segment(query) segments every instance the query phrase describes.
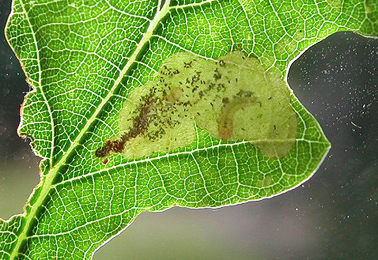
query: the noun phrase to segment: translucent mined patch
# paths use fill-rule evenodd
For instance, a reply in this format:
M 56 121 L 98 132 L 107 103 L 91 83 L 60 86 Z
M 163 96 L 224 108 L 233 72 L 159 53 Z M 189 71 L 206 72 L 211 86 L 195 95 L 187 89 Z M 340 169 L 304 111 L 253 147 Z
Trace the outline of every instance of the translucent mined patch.
M 295 141 L 297 126 L 297 117 L 290 104 L 290 92 L 283 81 L 275 75 L 267 73 L 257 59 L 247 57 L 241 52 L 231 52 L 215 61 L 203 59 L 188 53 L 178 53 L 164 61 L 157 76 L 157 80 L 148 83 L 131 91 L 129 98 L 120 114 L 120 121 L 121 137 L 114 141 L 108 141 L 98 154 L 105 156 L 109 153 L 114 152 L 122 153 L 127 158 L 139 158 L 149 156 L 156 153 L 165 153 L 191 145 L 195 140 L 197 127 L 207 131 L 213 137 L 227 142 L 244 141 L 249 141 L 257 146 L 266 157 L 282 157 L 288 153 Z

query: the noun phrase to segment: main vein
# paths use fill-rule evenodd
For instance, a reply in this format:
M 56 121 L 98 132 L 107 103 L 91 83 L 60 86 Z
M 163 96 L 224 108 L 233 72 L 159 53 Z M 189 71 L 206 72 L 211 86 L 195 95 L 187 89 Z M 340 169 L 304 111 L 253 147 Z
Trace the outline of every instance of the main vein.
M 27 233 L 32 226 L 32 220 L 37 216 L 38 210 L 42 205 L 49 192 L 51 189 L 53 182 L 61 167 L 65 164 L 67 159 L 80 143 L 81 140 L 92 125 L 96 120 L 103 108 L 114 94 L 114 93 L 124 77 L 136 60 L 143 48 L 150 40 L 154 31 L 159 23 L 168 13 L 171 0 L 167 0 L 162 8 L 158 10 L 138 45 L 116 80 L 108 94 L 99 105 L 98 108 L 89 119 L 79 134 L 66 152 L 54 167 L 50 170 L 42 184 L 42 189 L 37 200 L 33 205 L 29 213 L 26 217 L 26 221 L 9 258 L 12 260 L 16 258 L 18 254 L 23 241 L 27 238 Z

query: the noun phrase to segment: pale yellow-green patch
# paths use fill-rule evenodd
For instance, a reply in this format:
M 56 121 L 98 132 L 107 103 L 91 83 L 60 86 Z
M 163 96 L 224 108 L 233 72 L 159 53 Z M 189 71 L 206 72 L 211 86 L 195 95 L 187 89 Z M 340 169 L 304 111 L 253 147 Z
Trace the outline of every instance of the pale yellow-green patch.
M 267 51 L 265 52 L 264 52 L 260 58 L 260 62 L 263 67 L 266 68 L 271 68 L 277 60 L 274 53 Z
M 258 181 L 256 186 L 260 188 L 265 188 L 269 186 L 273 183 L 272 177 L 270 176 L 264 176 L 263 179 Z
M 293 38 L 297 43 L 302 40 L 306 37 L 304 31 L 305 33 L 305 28 L 302 29 L 298 30 L 297 30 L 295 34 L 294 33 Z
M 294 39 L 287 36 L 283 38 L 275 45 L 275 53 L 281 54 L 276 57 L 281 59 L 286 58 L 292 54 L 293 53 L 295 53 L 295 51 L 298 47 L 298 42 Z
M 372 11 L 372 9 L 370 5 L 371 3 L 372 5 L 374 0 L 368 0 L 366 1 L 365 2 L 365 9 L 367 14 L 370 14 Z
M 123 142 L 122 155 L 129 159 L 145 157 L 157 153 L 168 153 L 195 143 L 197 127 L 208 132 L 212 137 L 227 142 L 248 141 L 257 146 L 266 157 L 282 157 L 288 153 L 295 141 L 297 126 L 297 118 L 290 104 L 290 92 L 283 80 L 273 74 L 265 72 L 264 68 L 257 59 L 247 57 L 243 52 L 233 51 L 215 61 L 203 59 L 189 53 L 179 53 L 172 56 L 163 62 L 155 81 L 151 81 L 145 85 L 132 90 L 120 114 L 120 138 L 117 144 Z
M 342 6 L 344 2 L 344 0 L 326 0 L 326 1 L 331 7 L 336 8 L 342 8 Z

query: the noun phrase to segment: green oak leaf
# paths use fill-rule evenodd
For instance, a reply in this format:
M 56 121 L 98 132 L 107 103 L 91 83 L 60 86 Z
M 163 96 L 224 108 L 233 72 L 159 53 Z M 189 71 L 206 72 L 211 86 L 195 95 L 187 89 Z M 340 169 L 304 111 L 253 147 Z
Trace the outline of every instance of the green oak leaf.
M 290 102 L 298 118 L 295 143 L 289 153 L 279 158 L 265 157 L 257 147 L 248 142 L 225 142 L 200 134 L 193 145 L 166 153 L 153 154 L 144 158 L 129 159 L 119 154 L 111 154 L 106 163 L 95 156 L 95 150 L 120 132 L 118 121 L 120 112 L 131 91 L 151 81 L 165 59 L 179 52 L 189 53 L 200 58 L 216 59 L 235 49 L 257 58 L 265 69 L 285 80 L 290 63 L 308 47 L 335 32 L 348 30 L 372 37 L 378 36 L 378 2 L 373 0 L 128 0 L 15 0 L 6 30 L 7 39 L 22 64 L 28 83 L 34 88 L 25 96 L 19 134 L 30 139 L 33 151 L 43 159 L 40 165 L 41 181 L 31 195 L 22 214 L 0 222 L 0 259 L 91 259 L 96 249 L 126 228 L 141 212 L 160 211 L 176 206 L 197 208 L 218 207 L 271 197 L 292 189 L 311 177 L 329 150 L 330 145 L 316 121 L 291 93 Z

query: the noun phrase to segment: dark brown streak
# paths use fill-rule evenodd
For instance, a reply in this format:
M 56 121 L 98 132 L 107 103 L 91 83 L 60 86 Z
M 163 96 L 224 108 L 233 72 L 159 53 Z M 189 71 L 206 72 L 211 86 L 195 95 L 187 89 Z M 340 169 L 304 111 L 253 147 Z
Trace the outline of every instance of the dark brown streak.
M 156 98 L 152 98 L 154 93 L 151 93 L 143 98 L 144 103 L 141 105 L 139 114 L 134 120 L 134 124 L 132 128 L 127 132 L 123 134 L 120 140 L 111 141 L 107 141 L 103 147 L 97 149 L 95 153 L 96 157 L 104 157 L 108 155 L 112 152 L 117 153 L 121 153 L 124 149 L 126 142 L 146 132 L 149 123 L 148 116 L 152 106 L 152 104 L 156 102 Z

